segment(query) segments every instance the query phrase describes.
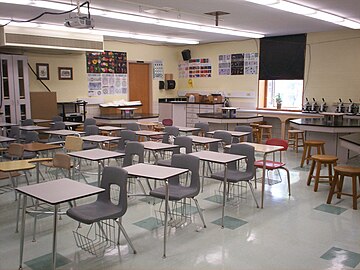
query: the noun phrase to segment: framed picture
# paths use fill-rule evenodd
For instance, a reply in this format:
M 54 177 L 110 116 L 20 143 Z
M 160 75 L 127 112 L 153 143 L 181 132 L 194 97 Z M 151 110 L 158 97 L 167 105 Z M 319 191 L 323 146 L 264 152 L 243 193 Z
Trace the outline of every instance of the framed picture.
M 36 63 L 36 71 L 38 79 L 45 80 L 49 80 L 49 64 L 43 63 Z
M 73 80 L 73 71 L 72 67 L 58 67 L 58 74 L 59 80 Z

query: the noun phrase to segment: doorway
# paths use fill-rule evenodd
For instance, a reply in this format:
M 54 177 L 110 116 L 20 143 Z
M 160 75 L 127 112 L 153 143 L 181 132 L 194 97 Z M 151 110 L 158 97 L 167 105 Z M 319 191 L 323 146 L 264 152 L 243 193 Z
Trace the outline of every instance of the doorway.
M 147 113 L 151 113 L 151 105 L 152 97 L 150 83 L 150 63 L 129 63 L 129 101 L 134 101 L 141 100 L 142 106 L 135 112 Z

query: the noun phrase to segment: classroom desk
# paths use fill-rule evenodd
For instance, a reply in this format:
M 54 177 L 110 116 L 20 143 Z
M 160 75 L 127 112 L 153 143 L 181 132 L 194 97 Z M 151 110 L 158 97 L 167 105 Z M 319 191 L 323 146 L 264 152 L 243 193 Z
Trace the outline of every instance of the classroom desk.
M 32 142 L 34 143 L 30 143 L 24 144 L 24 149 L 25 151 L 34 152 L 39 153 L 37 152 L 53 150 L 62 148 L 62 146 L 61 145 L 51 144 L 42 143 L 36 142 Z
M 187 134 L 187 133 L 196 131 L 200 131 L 201 129 L 202 128 L 191 127 L 187 127 L 177 126 L 175 127 L 179 128 L 179 132 L 182 132 Z
M 144 145 L 144 149 L 151 151 L 155 159 L 155 164 L 157 164 L 158 160 L 158 155 L 160 151 L 170 150 L 180 147 L 177 145 L 169 144 L 158 142 L 150 141 L 146 141 L 144 142 L 140 142 Z M 149 155 L 149 162 L 150 160 L 150 153 Z
M 102 131 L 110 133 L 108 134 L 110 135 L 114 135 L 111 133 L 118 131 L 127 129 L 124 127 L 108 126 L 99 126 L 99 130 Z
M 67 178 L 60 179 L 32 185 L 16 188 L 17 191 L 23 195 L 22 215 L 21 222 L 20 250 L 19 269 L 22 269 L 24 245 L 25 227 L 25 219 L 27 203 L 27 196 L 44 202 L 50 204 L 54 207 L 53 229 L 52 250 L 52 269 L 56 269 L 56 254 L 57 232 L 58 208 L 61 203 L 67 202 L 97 194 L 104 191 L 105 189 L 81 183 Z
M 101 149 L 91 149 L 89 150 L 85 150 L 73 152 L 69 152 L 68 155 L 81 159 L 84 159 L 92 161 L 96 161 L 98 164 L 98 185 L 100 185 L 101 168 L 104 167 L 104 161 L 111 158 L 116 158 L 120 157 L 125 156 L 125 153 L 123 153 L 112 151 Z
M 206 145 L 210 143 L 221 142 L 222 140 L 222 139 L 206 137 L 190 135 L 191 136 L 186 136 L 192 139 L 192 142 L 195 146 L 196 151 L 197 149 L 196 145 L 202 145 L 202 146 Z
M 20 126 L 19 129 L 23 131 L 36 131 L 47 130 L 50 128 L 48 127 L 34 125 L 30 125 L 32 126 Z
M 189 154 L 197 157 L 201 160 L 203 161 L 202 180 L 202 184 L 204 184 L 205 168 L 205 161 L 210 162 L 216 163 L 224 165 L 225 169 L 224 174 L 225 174 L 224 178 L 223 191 L 223 196 L 222 215 L 222 219 L 221 224 L 222 228 L 224 228 L 223 221 L 224 221 L 224 217 L 226 198 L 227 176 L 228 164 L 235 161 L 241 160 L 246 158 L 246 156 L 224 153 L 208 151 L 200 151 L 198 152 L 194 152 Z
M 242 144 L 246 144 L 250 145 L 254 147 L 256 152 L 264 154 L 263 155 L 263 161 L 264 167 L 263 165 L 262 182 L 261 201 L 261 208 L 263 208 L 264 200 L 265 184 L 266 164 L 266 157 L 268 154 L 276 152 L 282 150 L 283 148 L 282 146 L 278 146 L 270 145 L 255 143 L 245 142 L 241 142 Z
M 238 131 L 222 130 L 213 130 L 215 131 L 210 131 L 206 133 L 210 135 L 215 135 L 213 134 L 217 131 L 222 131 L 230 133 L 232 137 L 236 137 L 238 138 L 249 135 L 251 133 L 249 132 L 242 132 Z
M 139 163 L 137 164 L 125 167 L 124 168 L 128 173 L 129 176 L 147 178 L 154 179 L 160 181 L 164 181 L 166 190 L 165 199 L 165 217 L 164 230 L 163 253 L 163 257 L 166 258 L 166 251 L 167 229 L 168 214 L 169 194 L 168 179 L 175 176 L 188 172 L 187 169 L 176 168 L 163 166 L 154 165 L 150 164 Z
M 140 131 L 135 131 L 136 135 L 140 136 L 141 137 L 145 137 L 147 141 L 152 136 L 159 136 L 164 135 L 167 133 L 165 132 L 160 131 L 144 130 L 138 130 Z
M 11 126 L 18 126 L 18 124 L 8 123 L 4 122 L 0 122 L 0 126 L 2 131 L 2 135 L 5 136 L 7 135 L 7 130 L 10 126 L 11 129 Z
M 86 141 L 98 143 L 99 147 L 102 148 L 102 143 L 108 143 L 112 141 L 120 140 L 120 137 L 111 136 L 97 135 L 88 135 L 90 136 L 86 136 L 80 137 L 85 141 Z
M 50 136 L 54 135 L 55 136 L 75 136 L 85 134 L 85 132 L 81 131 L 77 131 L 65 129 L 61 129 L 63 130 L 48 130 L 42 131 L 42 133 L 49 134 Z
M 5 143 L 7 143 L 16 141 L 16 139 L 14 138 L 4 137 L 6 136 L 0 136 L 0 144 Z

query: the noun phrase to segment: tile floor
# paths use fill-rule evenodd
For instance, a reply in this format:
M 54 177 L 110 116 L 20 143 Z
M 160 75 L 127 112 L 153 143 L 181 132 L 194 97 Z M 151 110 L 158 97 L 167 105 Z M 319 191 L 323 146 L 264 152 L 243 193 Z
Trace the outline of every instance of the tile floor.
M 327 205 L 326 200 L 329 188 L 328 184 L 321 184 L 317 193 L 313 192 L 313 187 L 306 186 L 306 181 L 308 168 L 299 168 L 300 153 L 288 151 L 286 155 L 287 166 L 291 169 L 291 182 L 292 196 L 288 196 L 285 174 L 281 183 L 266 186 L 264 209 L 258 209 L 249 191 L 242 194 L 242 198 L 236 198 L 228 202 L 225 211 L 225 229 L 220 228 L 221 209 L 218 181 L 207 180 L 204 192 L 198 196 L 200 206 L 203 210 L 207 228 L 201 228 L 201 220 L 192 205 L 189 212 L 193 214 L 193 221 L 169 229 L 167 259 L 162 259 L 163 235 L 163 227 L 161 223 L 161 215 L 156 214 L 161 202 L 150 198 L 130 197 L 128 210 L 123 219 L 123 224 L 138 253 L 134 255 L 122 236 L 120 246 L 107 250 L 104 256 L 97 257 L 78 248 L 75 243 L 73 232 L 78 224 L 66 216 L 62 217 L 58 225 L 58 269 L 137 269 L 254 269 L 360 269 L 360 212 L 352 209 L 352 199 L 346 196 L 339 200 L 334 197 L 332 205 Z M 15 233 L 16 204 L 13 193 L 8 191 L 0 195 L 0 270 L 18 269 L 19 255 L 19 234 Z M 50 269 L 50 259 L 52 235 L 52 217 L 43 217 L 38 220 L 36 242 L 32 242 L 32 219 L 28 215 L 27 220 L 23 269 Z M 256 195 L 260 203 L 260 185 L 257 186 Z M 346 181 L 346 188 L 350 190 L 349 181 Z M 352 160 L 354 164 L 359 164 L 359 160 Z M 95 163 L 92 170 L 96 171 Z M 84 198 L 78 204 L 85 202 Z

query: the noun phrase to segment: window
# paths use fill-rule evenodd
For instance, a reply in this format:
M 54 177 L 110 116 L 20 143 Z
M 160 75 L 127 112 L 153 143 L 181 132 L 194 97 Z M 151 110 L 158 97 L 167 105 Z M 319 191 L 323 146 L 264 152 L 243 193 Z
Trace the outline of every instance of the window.
M 281 98 L 282 102 L 281 108 L 287 110 L 301 110 L 302 106 L 303 92 L 303 80 L 260 80 L 259 83 L 259 102 L 258 107 L 261 108 L 276 109 L 277 107 L 276 96 L 279 94 Z

